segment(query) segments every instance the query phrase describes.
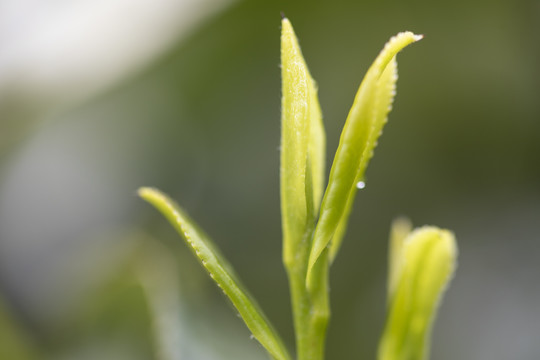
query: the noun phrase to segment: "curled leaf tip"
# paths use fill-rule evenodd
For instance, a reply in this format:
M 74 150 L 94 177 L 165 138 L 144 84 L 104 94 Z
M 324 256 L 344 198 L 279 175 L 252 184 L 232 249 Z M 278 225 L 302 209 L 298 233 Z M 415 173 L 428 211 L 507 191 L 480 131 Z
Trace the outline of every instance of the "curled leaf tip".
M 389 42 L 393 42 L 396 38 L 409 38 L 413 40 L 412 42 L 416 42 L 421 40 L 425 37 L 424 36 L 423 34 L 416 34 L 410 31 L 403 31 L 405 32 L 401 32 L 392 37 Z

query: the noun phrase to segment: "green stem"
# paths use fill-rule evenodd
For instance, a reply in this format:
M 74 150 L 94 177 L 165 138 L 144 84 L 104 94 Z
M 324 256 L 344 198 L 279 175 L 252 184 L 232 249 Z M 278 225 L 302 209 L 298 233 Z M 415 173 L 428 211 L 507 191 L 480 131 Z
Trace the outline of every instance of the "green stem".
M 321 284 L 322 293 L 315 297 L 308 291 L 306 286 L 307 264 L 309 256 L 311 239 L 314 231 L 314 224 L 310 224 L 302 242 L 300 242 L 296 253 L 298 257 L 294 263 L 289 264 L 285 264 L 289 280 L 291 295 L 296 341 L 297 360 L 323 360 L 327 324 L 329 319 L 328 302 L 328 278 L 326 275 L 322 277 L 323 284 Z M 327 263 L 322 264 L 323 270 L 327 272 L 328 267 Z M 320 307 L 321 297 L 324 301 L 324 307 Z

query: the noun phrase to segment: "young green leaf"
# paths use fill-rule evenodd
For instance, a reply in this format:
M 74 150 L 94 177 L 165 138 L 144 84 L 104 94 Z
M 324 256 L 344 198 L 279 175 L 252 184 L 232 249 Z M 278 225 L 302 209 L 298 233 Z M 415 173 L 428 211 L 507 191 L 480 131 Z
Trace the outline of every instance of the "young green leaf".
M 312 249 L 310 254 L 307 281 L 308 287 L 312 287 L 316 281 L 311 275 L 313 267 L 326 247 L 333 242 L 330 252 L 331 259 L 335 257 L 347 224 L 347 220 L 357 188 L 357 183 L 363 179 L 364 173 L 390 109 L 395 91 L 395 84 L 397 77 L 396 54 L 406 46 L 423 38 L 410 32 L 400 33 L 389 40 L 366 74 L 360 86 L 342 132 L 339 144 L 331 170 L 329 182 L 322 202 L 319 219 L 314 236 Z
M 315 83 L 310 74 L 301 52 L 296 36 L 289 20 L 285 18 L 282 22 L 281 51 L 282 73 L 282 120 L 281 143 L 281 162 L 280 179 L 284 250 L 284 262 L 289 265 L 297 259 L 298 249 L 306 232 L 306 228 L 318 210 L 324 182 L 325 137 Z
M 177 231 L 185 240 L 203 266 L 208 272 L 210 276 L 230 300 L 239 312 L 244 321 L 255 337 L 276 360 L 287 360 L 291 359 L 283 343 L 256 303 L 240 283 L 229 264 L 205 234 L 195 224 L 175 202 L 158 190 L 151 188 L 140 188 L 138 192 L 140 196 L 151 204 L 164 215 Z
M 328 321 L 328 311 L 327 287 L 321 283 L 316 292 L 308 293 L 305 284 L 307 265 L 316 216 L 319 210 L 324 185 L 325 163 L 325 136 L 315 82 L 311 76 L 302 55 L 295 33 L 289 20 L 285 18 L 282 22 L 281 49 L 282 84 L 282 124 L 281 147 L 281 198 L 283 233 L 283 257 L 290 283 L 298 360 L 319 360 L 323 358 L 325 329 Z
M 344 211 L 330 245 L 330 257 L 332 261 L 335 259 L 346 231 L 347 224 L 357 190 L 359 188 L 358 184 L 365 186 L 363 179 L 366 168 L 371 158 L 378 139 L 382 132 L 383 127 L 387 121 L 387 117 L 392 107 L 393 97 L 394 99 L 397 77 L 397 63 L 394 56 L 388 64 L 378 80 L 375 83 L 375 92 L 373 100 L 372 116 L 370 120 L 370 127 L 364 150 L 361 156 L 358 172 L 346 204 Z
M 379 360 L 422 360 L 426 358 L 428 351 L 430 333 L 435 314 L 443 292 L 447 286 L 454 272 L 456 266 L 457 248 L 454 236 L 451 232 L 433 227 L 423 227 L 412 232 L 407 236 L 402 244 L 393 249 L 397 251 L 401 248 L 401 253 L 395 256 L 402 257 L 397 261 L 398 269 L 392 269 L 397 263 L 390 263 L 390 272 L 393 272 L 397 280 L 395 288 L 391 293 L 389 301 L 388 316 L 383 335 L 380 342 L 378 356 Z

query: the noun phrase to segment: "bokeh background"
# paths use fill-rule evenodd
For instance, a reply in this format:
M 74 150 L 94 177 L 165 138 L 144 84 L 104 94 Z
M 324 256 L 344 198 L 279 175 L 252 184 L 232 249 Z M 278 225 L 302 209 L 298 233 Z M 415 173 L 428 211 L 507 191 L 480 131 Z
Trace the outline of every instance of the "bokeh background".
M 0 359 L 266 359 L 266 355 L 166 221 L 135 195 L 139 185 L 157 186 L 170 194 L 205 228 L 236 268 L 237 272 L 292 348 L 293 333 L 286 276 L 281 264 L 279 193 L 280 70 L 279 61 L 280 10 L 292 20 L 311 71 L 318 84 L 328 138 L 328 161 L 330 165 L 346 115 L 365 71 L 389 37 L 403 29 L 425 34 L 425 39 L 398 55 L 400 77 L 393 111 L 367 173 L 367 187 L 358 194 L 348 233 L 331 275 L 332 316 L 327 347 L 328 359 L 373 359 L 384 321 L 387 236 L 392 218 L 407 214 L 416 225 L 433 224 L 454 230 L 460 246 L 459 268 L 434 326 L 432 359 L 540 359 L 540 4 L 537 0 L 419 1 L 280 1 L 250 0 L 68 1 L 4 0 L 0 4 Z

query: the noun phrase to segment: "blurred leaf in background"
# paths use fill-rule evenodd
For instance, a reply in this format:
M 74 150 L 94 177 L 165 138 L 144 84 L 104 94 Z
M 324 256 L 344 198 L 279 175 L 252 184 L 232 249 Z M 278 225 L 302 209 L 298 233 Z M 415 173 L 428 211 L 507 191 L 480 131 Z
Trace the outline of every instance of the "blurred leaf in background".
M 2 339 L 2 344 L 0 347 L 0 358 L 18 360 L 28 360 L 35 359 L 37 354 L 34 343 L 23 327 L 3 299 L 0 298 L 0 339 Z
M 137 243 L 124 234 L 145 226 L 168 248 L 175 249 L 176 235 L 165 225 L 153 224 L 153 212 L 136 199 L 135 188 L 146 183 L 165 189 L 214 237 L 221 239 L 219 245 L 285 338 L 292 339 L 286 277 L 280 262 L 279 190 L 278 186 L 280 97 L 279 42 L 280 10 L 293 20 L 312 74 L 318 80 L 330 154 L 334 153 L 346 111 L 369 64 L 389 36 L 405 29 L 426 35 L 422 45 L 399 61 L 408 71 L 401 74 L 393 119 L 377 149 L 377 159 L 366 173 L 366 188 L 359 192 L 347 233 L 359 241 L 346 241 L 332 274 L 333 317 L 327 352 L 329 358 L 374 358 L 384 318 L 386 230 L 394 216 L 405 213 L 418 223 L 435 223 L 454 230 L 460 242 L 460 273 L 443 305 L 433 336 L 433 359 L 539 358 L 540 348 L 536 340 L 540 330 L 540 289 L 537 285 L 540 200 L 540 105 L 537 98 L 540 93 L 540 5 L 534 0 L 456 1 L 450 3 L 378 1 L 271 1 L 267 0 L 159 2 L 66 2 L 4 1 L 0 8 L 0 290 L 32 338 L 68 349 L 70 341 L 53 340 L 55 329 L 76 315 L 78 307 L 115 273 Z M 221 296 L 204 276 L 188 270 L 197 263 L 178 249 L 182 303 L 191 311 L 215 309 L 201 314 L 213 317 L 220 313 Z M 234 315 L 219 320 L 225 330 L 238 325 L 237 337 L 248 336 Z M 145 310 L 141 289 L 125 296 L 134 299 L 133 313 Z M 151 326 L 145 314 L 138 324 Z

